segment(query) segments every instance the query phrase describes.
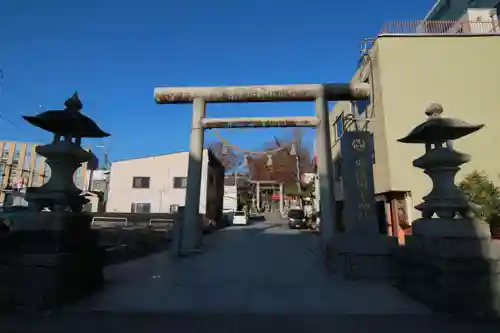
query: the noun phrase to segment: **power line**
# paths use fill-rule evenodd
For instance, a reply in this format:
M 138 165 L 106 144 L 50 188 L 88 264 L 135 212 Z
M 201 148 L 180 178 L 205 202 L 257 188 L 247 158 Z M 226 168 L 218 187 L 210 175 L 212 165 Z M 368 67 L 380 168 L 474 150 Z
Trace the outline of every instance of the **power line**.
M 286 149 L 288 147 L 282 147 L 280 146 L 277 148 L 272 149 L 264 151 L 255 151 L 245 150 L 238 146 L 229 142 L 224 138 L 221 136 L 217 129 L 212 129 L 213 132 L 219 141 L 223 143 L 225 145 L 233 148 L 238 151 L 244 155 L 264 155 L 273 154 L 279 151 Z
M 24 133 L 25 132 L 22 128 L 22 127 L 17 124 L 7 117 L 7 115 L 1 109 L 0 112 L 0 119 L 4 121 L 15 128 L 23 132 Z M 3 97 L 5 94 L 5 73 L 1 68 L 0 70 L 0 97 Z M 21 117 L 23 116 L 19 111 L 15 110 L 19 115 Z M 42 141 L 44 140 L 40 140 L 40 138 L 36 137 L 36 142 L 37 141 Z M 39 104 L 40 109 L 42 106 L 42 104 Z M 29 135 L 33 138 L 35 138 L 33 135 Z M 8 84 L 12 85 L 12 82 Z M 26 93 L 23 94 L 26 95 Z

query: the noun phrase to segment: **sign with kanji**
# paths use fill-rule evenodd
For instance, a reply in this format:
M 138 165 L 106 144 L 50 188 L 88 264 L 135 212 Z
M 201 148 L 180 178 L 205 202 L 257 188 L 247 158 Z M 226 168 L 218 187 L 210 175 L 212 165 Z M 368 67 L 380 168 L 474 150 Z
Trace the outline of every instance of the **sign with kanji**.
M 370 132 L 366 131 L 346 131 L 341 138 L 341 155 L 342 161 L 341 176 L 343 188 L 344 205 L 343 214 L 343 221 L 347 232 L 366 233 L 378 233 L 378 221 L 376 207 L 373 174 L 373 140 Z

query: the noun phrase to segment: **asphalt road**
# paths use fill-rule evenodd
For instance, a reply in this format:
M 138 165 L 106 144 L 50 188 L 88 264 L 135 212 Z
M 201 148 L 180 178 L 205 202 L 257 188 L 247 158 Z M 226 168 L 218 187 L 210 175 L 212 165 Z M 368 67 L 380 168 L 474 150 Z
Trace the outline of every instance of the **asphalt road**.
M 249 226 L 227 228 L 206 238 L 206 253 L 174 261 L 167 251 L 126 263 L 108 267 L 105 272 L 108 284 L 103 291 L 85 300 L 57 312 L 33 317 L 0 317 L 0 332 L 79 332 L 121 330 L 128 332 L 250 332 L 261 331 L 288 332 L 353 332 L 370 331 L 441 332 L 447 328 L 459 332 L 483 331 L 483 327 L 477 323 L 461 322 L 434 314 L 422 305 L 409 299 L 387 284 L 344 280 L 332 275 L 322 266 L 320 258 L 315 255 L 317 237 L 311 233 L 289 230 L 284 222 L 257 222 Z

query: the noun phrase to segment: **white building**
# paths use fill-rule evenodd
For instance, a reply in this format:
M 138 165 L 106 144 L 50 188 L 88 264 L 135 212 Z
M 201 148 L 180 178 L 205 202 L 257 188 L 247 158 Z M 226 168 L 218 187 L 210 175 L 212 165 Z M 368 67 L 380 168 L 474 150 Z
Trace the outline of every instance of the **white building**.
M 112 163 L 110 176 L 106 211 L 110 212 L 163 213 L 176 212 L 180 206 L 185 206 L 185 201 L 189 156 L 188 151 L 170 154 L 118 161 Z M 212 153 L 205 149 L 203 153 L 200 201 L 200 213 L 214 219 L 220 216 L 222 209 L 224 170 L 222 166 Z
M 224 213 L 228 213 L 236 211 L 237 209 L 238 198 L 237 197 L 237 187 L 235 186 L 224 186 L 224 188 L 223 209 Z
M 95 191 L 106 192 L 109 179 L 110 172 L 109 170 L 101 169 L 97 169 L 95 170 L 91 170 L 89 171 L 89 175 L 86 180 L 86 185 L 85 189 Z

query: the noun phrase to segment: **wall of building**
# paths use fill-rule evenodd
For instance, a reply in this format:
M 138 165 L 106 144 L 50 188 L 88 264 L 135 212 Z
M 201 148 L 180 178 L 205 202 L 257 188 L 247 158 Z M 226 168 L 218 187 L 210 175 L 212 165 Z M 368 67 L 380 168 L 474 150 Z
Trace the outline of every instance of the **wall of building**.
M 207 180 L 206 207 L 206 211 L 205 215 L 211 219 L 218 221 L 222 219 L 225 174 L 225 170 L 221 163 L 217 159 L 209 150 L 208 152 L 208 161 Z
M 375 162 L 373 166 L 375 193 L 384 193 L 390 190 L 388 158 L 387 145 L 385 133 L 384 110 L 379 72 L 378 57 L 376 56 L 378 52 L 378 45 L 374 44 L 370 52 L 361 58 L 360 65 L 352 79 L 351 82 L 367 82 L 373 86 L 372 96 L 369 101 L 364 103 L 338 102 L 333 108 L 330 114 L 331 128 L 333 166 L 335 171 L 335 196 L 337 201 L 343 200 L 343 195 L 341 177 L 339 173 L 341 167 L 338 163 L 341 156 L 340 145 L 340 140 L 342 132 L 352 130 L 368 130 L 373 133 L 375 156 Z M 346 121 L 343 117 L 348 114 L 352 114 L 356 121 Z M 338 122 L 343 122 L 342 126 Z
M 169 212 L 172 205 L 185 206 L 185 200 L 186 188 L 180 189 L 174 188 L 173 181 L 174 177 L 187 177 L 189 155 L 188 151 L 179 153 L 141 158 L 115 162 L 112 163 L 106 212 L 131 212 L 131 203 L 150 203 L 151 207 L 151 212 Z M 206 214 L 207 190 L 208 150 L 204 150 L 203 154 L 202 169 L 201 191 L 200 196 L 200 213 Z M 143 177 L 150 177 L 150 184 L 149 188 L 143 189 L 136 189 L 132 187 L 133 177 Z
M 439 2 L 426 17 L 429 20 L 456 20 L 462 17 L 468 8 L 493 8 L 500 5 L 500 0 L 477 0 L 473 1 L 467 0 L 440 0 Z
M 424 146 L 397 143 L 397 139 L 405 136 L 417 125 L 426 120 L 424 112 L 430 103 L 439 103 L 443 105 L 446 116 L 462 119 L 470 123 L 487 124 L 482 130 L 466 138 L 458 140 L 455 145 L 457 150 L 472 154 L 472 162 L 465 165 L 456 178 L 457 182 L 472 170 L 484 170 L 495 183 L 499 184 L 500 161 L 491 158 L 491 152 L 484 147 L 491 147 L 500 132 L 497 95 L 500 90 L 500 82 L 496 73 L 500 73 L 500 63 L 497 56 L 500 50 L 500 36 L 438 36 L 384 36 L 377 39 L 367 56 L 360 62 L 360 66 L 353 78 L 352 82 L 363 82 L 368 74 L 373 90 L 371 99 L 362 115 L 357 112 L 358 103 L 338 102 L 331 111 L 333 168 L 339 173 L 335 163 L 340 151 L 340 137 L 336 132 L 340 113 L 351 114 L 358 118 L 357 124 L 360 129 L 367 129 L 374 134 L 375 155 L 374 176 L 376 199 L 386 201 L 386 217 L 389 221 L 404 206 L 408 222 L 420 214 L 413 208 L 431 188 L 431 181 L 422 171 L 412 166 L 412 161 L 424 153 Z M 343 201 L 342 184 L 337 174 L 335 192 L 337 201 Z M 343 131 L 355 129 L 354 122 L 344 121 Z M 366 116 L 372 120 L 362 120 Z
M 223 207 L 224 212 L 229 212 L 236 211 L 237 209 L 237 190 L 236 186 L 224 186 L 224 190 Z
M 86 188 L 89 190 L 103 192 L 107 192 L 107 189 L 110 171 L 105 169 L 99 169 L 95 170 L 89 170 L 89 175 L 87 178 L 87 183 Z
M 484 170 L 498 185 L 500 169 L 500 160 L 494 158 L 494 143 L 498 141 L 500 129 L 498 95 L 500 88 L 498 73 L 500 73 L 500 36 L 445 36 L 423 37 L 414 36 L 402 37 L 380 37 L 376 42 L 378 51 L 376 55 L 379 67 L 380 85 L 376 88 L 381 90 L 387 142 L 390 175 L 387 180 L 391 190 L 412 190 L 414 205 L 432 188 L 429 178 L 420 170 L 412 167 L 412 161 L 424 153 L 424 146 L 398 143 L 397 139 L 405 136 L 417 125 L 427 119 L 423 112 L 430 103 L 441 103 L 444 108 L 444 116 L 455 117 L 474 124 L 486 124 L 485 128 L 470 136 L 456 141 L 455 149 L 472 155 L 472 162 L 465 165 L 457 177 L 457 181 L 472 170 Z

